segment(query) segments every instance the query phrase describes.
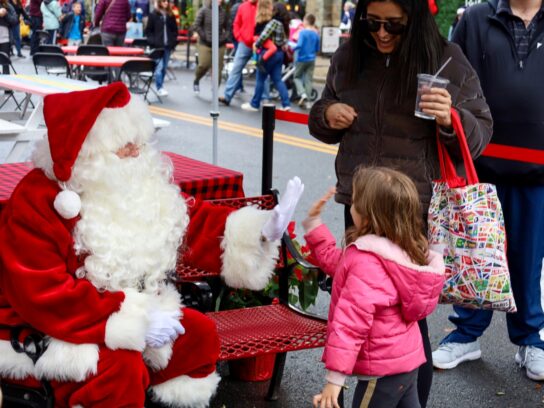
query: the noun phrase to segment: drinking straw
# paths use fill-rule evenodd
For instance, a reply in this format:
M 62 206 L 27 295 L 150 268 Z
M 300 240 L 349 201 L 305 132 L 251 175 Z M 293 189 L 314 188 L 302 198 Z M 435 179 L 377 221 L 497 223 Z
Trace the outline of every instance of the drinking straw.
M 435 80 L 440 72 L 445 68 L 450 61 L 451 61 L 452 57 L 450 56 L 441 67 L 437 70 L 435 74 L 433 75 L 432 80 Z

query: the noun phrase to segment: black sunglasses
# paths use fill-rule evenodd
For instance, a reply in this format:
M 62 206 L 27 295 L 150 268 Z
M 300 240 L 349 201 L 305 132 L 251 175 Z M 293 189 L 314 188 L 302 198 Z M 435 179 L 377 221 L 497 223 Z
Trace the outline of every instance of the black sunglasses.
M 369 32 L 378 32 L 382 24 L 386 32 L 393 35 L 398 35 L 403 33 L 406 28 L 405 24 L 399 22 L 395 22 L 387 20 L 380 20 L 372 18 L 363 18 L 361 19 L 366 26 Z

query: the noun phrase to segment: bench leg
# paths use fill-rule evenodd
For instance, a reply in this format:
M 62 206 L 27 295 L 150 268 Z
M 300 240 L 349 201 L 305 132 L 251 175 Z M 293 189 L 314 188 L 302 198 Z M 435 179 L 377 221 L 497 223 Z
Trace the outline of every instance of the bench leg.
M 265 398 L 268 401 L 276 401 L 278 398 L 279 391 L 283 374 L 286 358 L 286 353 L 278 353 L 276 356 L 272 377 L 270 381 L 269 388 L 267 394 Z

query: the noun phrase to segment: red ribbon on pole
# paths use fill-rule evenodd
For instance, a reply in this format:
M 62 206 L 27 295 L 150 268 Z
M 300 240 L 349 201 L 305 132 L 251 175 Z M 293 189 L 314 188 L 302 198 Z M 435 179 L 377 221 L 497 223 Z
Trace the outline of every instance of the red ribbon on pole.
M 528 163 L 544 165 L 544 150 L 540 150 L 518 147 L 490 143 L 486 148 L 482 154 L 483 156 L 503 159 L 523 162 Z

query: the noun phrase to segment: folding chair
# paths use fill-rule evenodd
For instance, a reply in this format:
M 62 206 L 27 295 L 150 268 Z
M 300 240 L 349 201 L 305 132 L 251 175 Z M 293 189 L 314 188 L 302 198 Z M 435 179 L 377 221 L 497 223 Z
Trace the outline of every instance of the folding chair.
M 147 38 L 135 38 L 132 43 L 132 47 L 143 48 L 141 49 L 146 49 L 148 46 Z
M 131 93 L 143 95 L 145 100 L 150 103 L 147 97 L 154 74 L 156 63 L 152 60 L 129 60 L 122 65 L 118 75 L 117 80 L 123 82 L 127 87 Z
M 70 67 L 64 55 L 53 53 L 42 53 L 38 52 L 33 55 L 33 62 L 35 69 L 36 74 L 40 73 L 38 68 L 40 67 L 44 68 L 47 74 L 60 75 L 66 75 L 66 77 L 71 78 Z
M 38 48 L 38 52 L 45 53 L 49 53 L 65 55 L 61 48 L 60 46 L 48 44 L 40 44 Z
M 51 38 L 51 36 L 48 31 L 42 30 L 36 30 L 36 34 L 38 35 L 38 41 L 40 45 L 44 44 L 48 44 Z
M 9 57 L 5 52 L 0 52 L 0 66 L 2 66 L 2 73 L 4 73 L 4 69 L 6 68 L 5 74 L 15 74 L 17 73 L 11 62 Z M 19 111 L 21 108 L 21 103 L 15 98 L 13 90 L 8 90 L 4 92 L 4 99 L 0 105 L 1 110 L 7 102 L 12 98 Z
M 83 67 L 80 73 L 80 79 L 84 80 L 84 79 L 88 78 L 97 81 L 101 84 L 105 81 L 110 83 L 111 73 L 110 68 L 104 67 Z M 103 45 L 93 44 L 89 44 L 85 45 L 80 45 L 77 50 L 77 55 L 89 55 L 108 56 L 110 55 L 107 47 Z

